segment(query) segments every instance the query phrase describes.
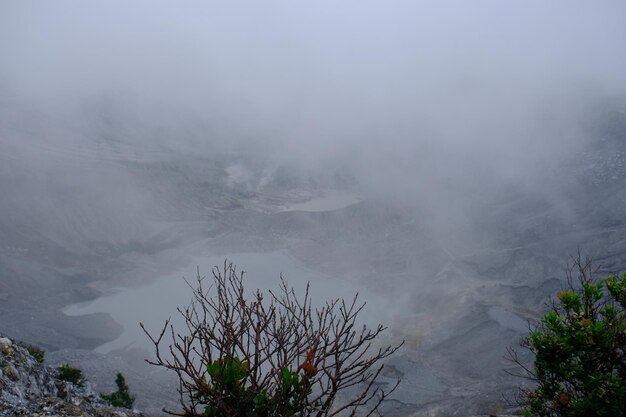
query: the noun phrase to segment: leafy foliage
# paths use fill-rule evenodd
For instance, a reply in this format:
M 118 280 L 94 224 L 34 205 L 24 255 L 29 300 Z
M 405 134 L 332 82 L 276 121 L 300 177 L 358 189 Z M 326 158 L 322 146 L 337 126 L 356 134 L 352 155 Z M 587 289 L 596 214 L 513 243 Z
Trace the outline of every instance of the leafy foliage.
M 113 392 L 109 394 L 101 394 L 101 397 L 106 400 L 112 405 L 118 407 L 128 408 L 132 408 L 135 400 L 135 397 L 130 394 L 128 385 L 126 383 L 125 379 L 121 373 L 117 373 L 115 382 L 118 388 L 117 391 Z
M 308 415 L 312 411 L 305 401 L 310 392 L 310 381 L 306 372 L 301 376 L 298 372 L 292 371 L 287 368 L 281 369 L 279 383 L 275 390 L 262 389 L 256 390 L 250 386 L 246 386 L 245 382 L 249 369 L 248 363 L 235 358 L 217 359 L 206 368 L 209 378 L 207 382 L 208 392 L 197 391 L 197 399 L 205 404 L 204 415 L 209 417 L 226 416 L 239 416 L 262 417 Z M 221 404 L 215 404 L 214 398 L 222 398 Z
M 526 368 L 530 376 L 537 384 L 534 390 L 524 392 L 521 401 L 525 408 L 523 416 L 551 417 L 564 416 L 578 417 L 611 416 L 626 416 L 626 361 L 624 356 L 626 348 L 626 273 L 620 277 L 612 276 L 602 280 L 594 280 L 591 263 L 588 259 L 583 262 L 579 256 L 568 272 L 569 288 L 559 293 L 556 300 L 551 303 L 551 311 L 545 315 L 536 329 L 522 343 L 535 355 L 534 370 Z M 573 282 L 573 271 L 577 272 L 577 286 Z
M 80 387 L 84 386 L 85 379 L 83 373 L 79 368 L 75 368 L 67 364 L 63 364 L 57 368 L 58 376 L 59 379 L 70 382 Z
M 335 298 L 316 310 L 312 308 L 308 288 L 301 298 L 283 281 L 279 292 L 266 297 L 258 290 L 249 296 L 244 290 L 242 273 L 238 274 L 232 263 L 224 262 L 224 269 L 214 268 L 212 285 L 206 290 L 203 277 L 197 276 L 196 285 L 188 284 L 192 290 L 192 303 L 179 311 L 185 323 L 185 330 L 178 334 L 168 319 L 159 334 L 153 336 L 141 325 L 154 345 L 156 358 L 147 362 L 176 373 L 179 380 L 179 392 L 182 411 L 165 411 L 171 414 L 190 417 L 289 417 L 355 415 L 362 411 L 364 415 L 373 415 L 399 382 L 387 386 L 378 380 L 383 368 L 382 362 L 400 347 L 375 345 L 377 337 L 386 329 L 380 325 L 372 330 L 358 323 L 357 317 L 364 307 L 355 296 L 350 302 Z M 163 339 L 168 332 L 172 341 L 164 347 Z
M 38 363 L 43 363 L 45 358 L 45 351 L 40 348 L 37 347 L 32 345 L 27 345 L 26 348 L 30 354 Z

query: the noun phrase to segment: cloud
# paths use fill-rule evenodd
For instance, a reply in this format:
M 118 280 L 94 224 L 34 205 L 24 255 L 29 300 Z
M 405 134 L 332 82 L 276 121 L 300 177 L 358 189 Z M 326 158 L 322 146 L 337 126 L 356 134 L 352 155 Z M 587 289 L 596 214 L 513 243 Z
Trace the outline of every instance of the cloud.
M 85 108 L 114 109 L 114 121 L 130 126 L 122 139 L 140 144 L 158 143 L 208 154 L 218 150 L 254 149 L 279 161 L 294 161 L 313 170 L 342 165 L 354 170 L 369 187 L 417 193 L 432 192 L 451 183 L 470 187 L 484 184 L 485 177 L 528 181 L 557 155 L 584 145 L 585 134 L 579 122 L 590 104 L 599 97 L 617 94 L 625 89 L 626 62 L 622 49 L 626 31 L 621 18 L 626 12 L 623 2 L 520 2 L 474 1 L 415 2 L 411 1 L 270 2 L 67 1 L 43 3 L 26 1 L 2 4 L 0 27 L 0 82 L 4 91 L 22 105 L 35 107 L 63 123 L 95 128 L 85 117 Z M 177 133 L 171 137 L 158 137 L 150 132 L 166 129 Z

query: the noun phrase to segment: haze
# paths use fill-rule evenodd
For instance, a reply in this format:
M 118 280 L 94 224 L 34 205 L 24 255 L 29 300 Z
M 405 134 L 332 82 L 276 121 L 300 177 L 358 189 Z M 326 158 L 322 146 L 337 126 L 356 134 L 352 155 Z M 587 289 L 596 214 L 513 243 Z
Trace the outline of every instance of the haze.
M 425 363 L 437 357 L 438 383 L 423 368 L 438 394 L 404 392 L 405 397 L 425 395 L 415 407 L 453 395 L 455 384 L 486 397 L 501 387 L 501 351 L 522 333 L 519 323 L 531 317 L 563 279 L 559 271 L 578 246 L 604 260 L 603 272 L 626 268 L 622 240 L 626 125 L 626 3 L 619 1 L 427 1 L 132 1 L 0 1 L 0 238 L 0 312 L 11 319 L 0 329 L 54 349 L 94 349 L 122 332 L 111 317 L 69 318 L 60 313 L 68 304 L 100 297 L 112 288 L 144 284 L 185 267 L 200 256 L 286 251 L 313 270 L 383 294 L 388 300 L 374 302 L 382 317 L 391 319 L 394 336 L 420 341 L 411 346 Z M 33 309 L 30 325 L 20 321 L 24 308 Z M 469 350 L 476 357 L 476 364 L 463 363 Z
M 466 171 L 496 171 L 506 177 L 530 175 L 528 167 L 547 160 L 579 142 L 578 121 L 589 99 L 619 92 L 625 87 L 623 43 L 626 38 L 623 22 L 626 6 L 617 1 L 591 5 L 587 2 L 389 2 L 161 2 L 4 2 L 0 28 L 1 74 L 4 105 L 34 108 L 65 124 L 90 126 L 83 116 L 87 104 L 109 103 L 111 114 L 125 121 L 125 139 L 140 145 L 159 143 L 155 135 L 127 134 L 141 129 L 178 128 L 193 132 L 159 139 L 171 147 L 209 154 L 217 146 L 233 149 L 259 147 L 273 156 L 314 167 L 347 163 L 375 176 L 393 174 L 397 182 L 408 176 L 395 170 L 413 169 L 431 176 L 452 175 L 467 179 Z M 63 138 L 48 138 L 47 143 L 62 143 Z M 374 179 L 389 186 L 388 177 Z

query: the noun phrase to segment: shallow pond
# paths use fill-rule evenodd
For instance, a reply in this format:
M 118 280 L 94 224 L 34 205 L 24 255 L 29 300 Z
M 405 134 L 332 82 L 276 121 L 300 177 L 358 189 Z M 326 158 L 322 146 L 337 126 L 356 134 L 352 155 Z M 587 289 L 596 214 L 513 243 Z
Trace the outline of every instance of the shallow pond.
M 244 286 L 251 292 L 258 288 L 264 291 L 279 289 L 281 273 L 290 286 L 294 288 L 297 294 L 303 294 L 307 283 L 311 283 L 311 295 L 313 301 L 319 304 L 327 300 L 340 297 L 351 299 L 356 292 L 360 292 L 360 300 L 369 302 L 362 318 L 367 322 L 380 321 L 384 323 L 385 309 L 381 304 L 379 297 L 366 290 L 360 289 L 349 283 L 310 269 L 285 251 L 266 253 L 235 253 L 224 256 L 204 257 L 195 258 L 189 265 L 172 274 L 162 277 L 145 286 L 134 288 L 116 288 L 110 294 L 91 301 L 70 305 L 63 310 L 65 314 L 74 316 L 102 312 L 110 314 L 114 320 L 123 326 L 123 332 L 117 339 L 97 347 L 96 352 L 108 353 L 114 350 L 132 347 L 141 347 L 151 349 L 152 345 L 139 326 L 139 322 L 143 322 L 148 330 L 157 334 L 166 319 L 171 316 L 178 325 L 182 325 L 182 320 L 176 321 L 178 314 L 175 308 L 187 305 L 191 299 L 191 290 L 185 281 L 185 277 L 191 284 L 195 282 L 198 267 L 202 276 L 210 277 L 212 267 L 223 265 L 225 258 L 233 261 L 238 266 L 237 270 L 244 270 Z
M 284 207 L 283 211 L 305 211 L 312 212 L 331 211 L 341 209 L 362 201 L 360 197 L 355 194 L 345 192 L 333 191 L 328 191 L 304 202 L 288 205 Z

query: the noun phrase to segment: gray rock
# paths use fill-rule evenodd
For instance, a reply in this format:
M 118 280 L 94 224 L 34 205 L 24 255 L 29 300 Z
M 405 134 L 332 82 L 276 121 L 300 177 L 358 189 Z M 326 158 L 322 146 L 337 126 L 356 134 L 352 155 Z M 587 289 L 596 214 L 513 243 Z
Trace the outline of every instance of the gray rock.
M 55 369 L 39 363 L 31 356 L 27 349 L 3 336 L 0 340 L 0 401 L 0 417 L 19 416 L 59 417 L 64 416 L 99 417 L 146 417 L 143 413 L 112 407 L 100 398 L 88 385 L 80 387 L 66 381 L 57 380 Z

